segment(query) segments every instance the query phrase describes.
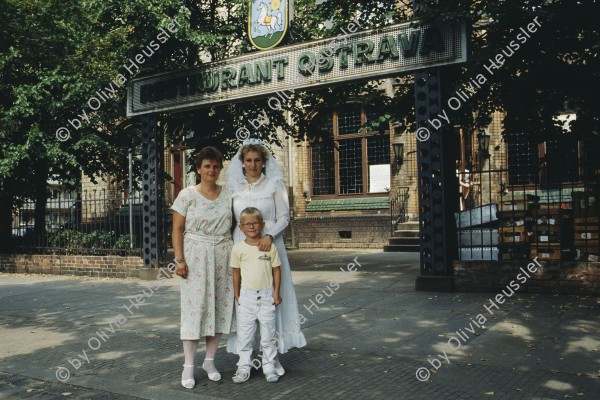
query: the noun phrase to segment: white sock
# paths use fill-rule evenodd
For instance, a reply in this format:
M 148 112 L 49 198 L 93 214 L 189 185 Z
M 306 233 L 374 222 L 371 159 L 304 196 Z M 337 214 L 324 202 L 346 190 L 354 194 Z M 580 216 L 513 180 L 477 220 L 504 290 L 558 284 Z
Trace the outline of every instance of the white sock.
M 220 372 L 216 369 L 215 363 L 214 365 L 214 360 L 209 360 L 205 359 L 203 363 L 203 367 L 209 375 L 210 374 L 216 373 Z
M 184 367 L 182 375 L 182 379 L 194 379 L 194 374 L 195 356 L 196 352 L 199 342 L 198 340 L 183 340 L 183 345 L 185 361 L 184 362 L 185 365 L 189 365 L 192 367 Z
M 214 358 L 217 350 L 221 335 L 220 332 L 214 336 L 206 336 L 206 352 L 205 359 L 203 363 L 203 367 L 209 375 L 210 374 L 219 373 L 215 366 L 214 362 Z

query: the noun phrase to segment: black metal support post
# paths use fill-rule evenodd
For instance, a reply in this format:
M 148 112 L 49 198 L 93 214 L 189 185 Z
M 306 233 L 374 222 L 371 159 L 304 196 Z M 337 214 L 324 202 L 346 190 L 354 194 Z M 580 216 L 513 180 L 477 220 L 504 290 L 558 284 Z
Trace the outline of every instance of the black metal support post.
M 163 164 L 164 154 L 164 145 L 162 136 L 157 129 L 156 114 L 149 114 L 141 117 L 142 121 L 142 184 L 143 206 L 142 216 L 143 238 L 142 248 L 145 271 L 140 274 L 140 278 L 156 279 L 156 269 L 165 264 L 166 248 L 164 230 L 164 168 Z
M 446 125 L 438 130 L 428 125 L 428 121 L 442 111 L 442 95 L 445 91 L 442 86 L 440 70 L 436 68 L 415 73 L 415 105 L 417 126 L 418 182 L 420 237 L 420 275 L 416 281 L 416 290 L 453 291 L 453 273 L 452 262 L 456 260 L 457 250 L 456 231 L 453 214 L 458 208 L 458 185 L 455 174 L 455 136 L 452 126 Z

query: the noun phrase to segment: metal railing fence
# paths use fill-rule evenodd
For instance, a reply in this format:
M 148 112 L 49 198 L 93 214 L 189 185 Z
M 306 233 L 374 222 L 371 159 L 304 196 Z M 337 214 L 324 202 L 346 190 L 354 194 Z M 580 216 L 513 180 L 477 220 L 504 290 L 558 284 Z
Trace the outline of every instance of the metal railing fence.
M 142 241 L 142 197 L 140 191 L 129 193 L 125 191 L 114 191 L 103 189 L 84 191 L 73 194 L 63 194 L 47 200 L 45 216 L 45 231 L 35 233 L 35 207 L 33 201 L 26 201 L 12 213 L 11 238 L 10 242 L 4 249 L 14 253 L 90 254 L 95 255 L 117 254 L 124 255 L 141 255 Z
M 407 208 L 409 196 L 409 187 L 398 187 L 396 191 L 390 199 L 390 207 L 391 229 L 391 235 L 399 224 L 408 221 L 407 212 Z
M 458 232 L 458 260 L 530 260 L 536 257 L 541 260 L 584 261 L 597 261 L 600 254 L 600 208 L 598 200 L 600 193 L 598 181 L 595 177 L 581 177 L 575 182 L 555 176 L 550 180 L 546 170 L 540 168 L 540 172 L 528 183 L 511 183 L 511 176 L 508 169 L 487 170 L 472 172 L 461 178 L 468 183 L 468 190 L 463 186 L 460 194 L 463 210 L 455 215 L 456 225 Z

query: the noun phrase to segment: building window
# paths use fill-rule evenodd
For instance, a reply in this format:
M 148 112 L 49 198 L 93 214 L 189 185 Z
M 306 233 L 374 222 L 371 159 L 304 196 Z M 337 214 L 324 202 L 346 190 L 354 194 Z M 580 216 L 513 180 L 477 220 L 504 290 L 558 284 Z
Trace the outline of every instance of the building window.
M 600 139 L 596 136 L 593 136 L 582 139 L 582 158 L 581 162 L 582 166 L 584 181 L 594 181 L 596 178 L 596 171 L 600 170 L 600 159 L 597 154 L 600 154 Z
M 337 133 L 340 135 L 345 135 L 358 133 L 361 127 L 361 109 L 353 107 L 344 111 L 337 113 L 338 121 L 338 126 L 339 128 Z
M 334 147 L 332 143 L 315 143 L 312 147 L 312 169 L 313 195 L 320 195 L 335 194 L 335 175 L 333 166 L 334 164 Z
M 529 184 L 554 185 L 580 181 L 580 172 L 579 165 L 580 161 L 579 142 L 573 135 L 565 134 L 553 139 L 538 144 L 535 140 L 525 134 L 506 134 L 508 157 L 509 185 L 525 185 Z
M 565 134 L 556 139 L 546 141 L 543 146 L 544 152 L 544 157 L 547 175 L 542 183 L 557 184 L 579 181 L 579 158 L 578 141 L 573 135 Z
M 522 133 L 507 133 L 505 135 L 507 144 L 509 185 L 531 184 L 535 184 L 539 183 L 538 145 L 531 139 L 529 135 Z
M 378 117 L 376 111 L 366 111 L 364 107 L 356 106 L 349 106 L 344 109 L 333 113 L 324 124 L 328 132 L 333 138 L 333 142 L 325 140 L 315 141 L 311 146 L 312 196 L 327 195 L 365 195 L 369 193 L 384 193 L 390 184 L 390 141 L 389 132 L 381 133 L 360 128 L 365 124 Z
M 362 148 L 362 139 L 353 139 L 349 140 L 342 140 L 338 142 L 339 150 L 339 160 L 338 164 L 339 180 L 339 194 L 359 194 L 363 192 Z

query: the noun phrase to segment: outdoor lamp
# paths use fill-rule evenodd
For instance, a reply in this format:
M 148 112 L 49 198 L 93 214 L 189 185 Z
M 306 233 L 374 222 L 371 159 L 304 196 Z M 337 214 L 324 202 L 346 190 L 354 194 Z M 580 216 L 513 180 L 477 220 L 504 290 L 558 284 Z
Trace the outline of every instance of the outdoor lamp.
M 399 138 L 394 140 L 393 146 L 395 157 L 395 162 L 398 168 L 403 164 L 403 160 L 404 154 L 403 155 L 404 147 L 404 143 L 400 141 L 400 139 Z
M 490 139 L 490 135 L 489 135 L 484 131 L 480 131 L 479 135 L 478 136 L 478 144 L 479 152 L 481 156 L 482 159 L 486 159 L 490 157 L 490 154 L 488 150 L 489 149 Z

